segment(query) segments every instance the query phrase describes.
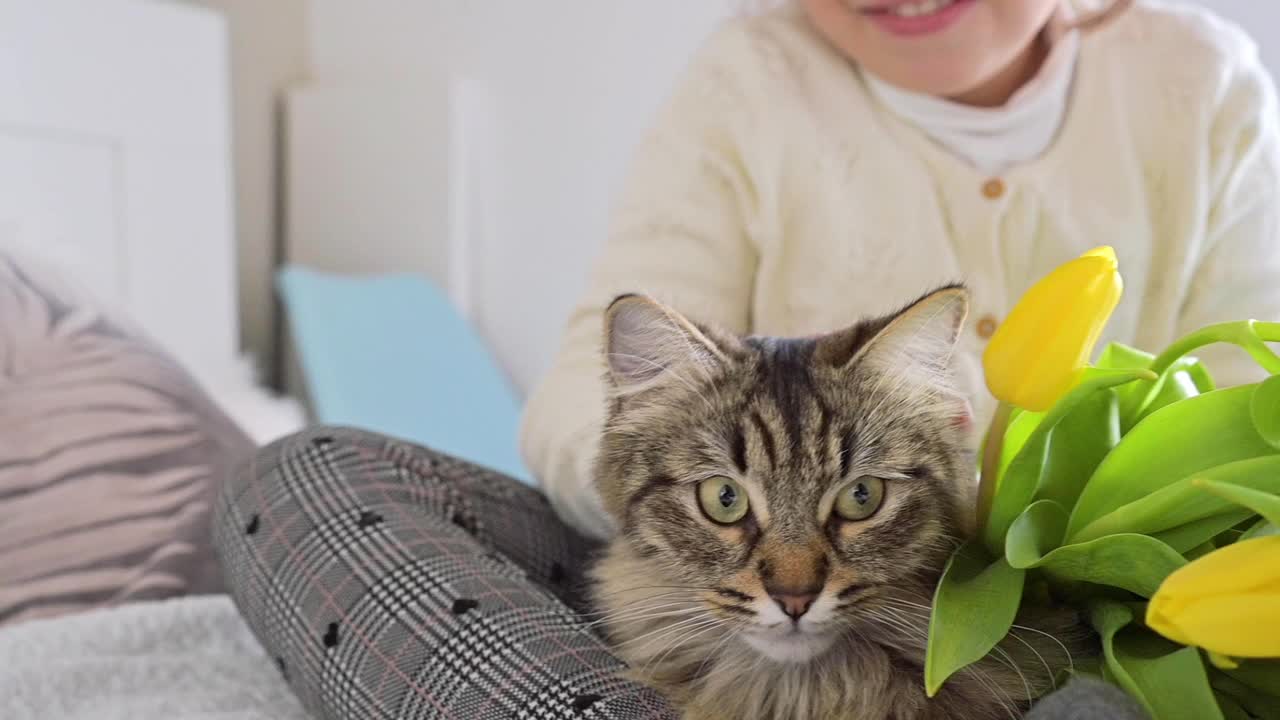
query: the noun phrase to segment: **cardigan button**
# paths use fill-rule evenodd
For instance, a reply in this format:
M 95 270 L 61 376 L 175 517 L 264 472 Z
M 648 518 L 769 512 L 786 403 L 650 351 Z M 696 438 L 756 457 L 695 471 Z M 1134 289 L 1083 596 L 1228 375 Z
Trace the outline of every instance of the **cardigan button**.
M 989 340 L 995 333 L 998 326 L 998 322 L 994 316 L 988 314 L 980 318 L 976 326 L 976 331 L 979 337 L 983 340 Z
M 993 178 L 982 184 L 982 194 L 988 199 L 993 200 L 998 199 L 1004 195 L 1006 190 L 1005 183 L 998 178 Z

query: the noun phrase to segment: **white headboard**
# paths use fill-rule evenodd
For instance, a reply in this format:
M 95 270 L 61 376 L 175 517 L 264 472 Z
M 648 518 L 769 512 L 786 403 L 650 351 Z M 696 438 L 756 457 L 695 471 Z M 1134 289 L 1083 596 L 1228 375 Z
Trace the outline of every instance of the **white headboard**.
M 187 5 L 149 0 L 0 0 L 0 241 L 25 245 L 69 267 L 75 280 L 125 312 L 200 375 L 209 375 L 236 359 L 238 339 L 231 188 L 227 37 L 223 21 L 217 15 Z

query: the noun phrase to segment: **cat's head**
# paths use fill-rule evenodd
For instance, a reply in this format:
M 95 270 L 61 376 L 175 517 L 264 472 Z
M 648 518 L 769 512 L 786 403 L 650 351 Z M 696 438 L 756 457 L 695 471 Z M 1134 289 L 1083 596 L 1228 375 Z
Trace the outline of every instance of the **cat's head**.
M 662 600 L 674 620 L 702 617 L 735 636 L 765 656 L 782 661 L 803 661 L 820 655 L 841 637 L 893 621 L 892 598 L 928 600 L 943 564 L 961 536 L 974 477 L 967 449 L 968 404 L 952 379 L 952 354 L 969 305 L 965 289 L 949 286 L 925 296 L 902 311 L 823 336 L 803 339 L 742 338 L 690 321 L 671 308 L 643 296 L 624 296 L 613 303 L 606 315 L 606 348 L 611 400 L 598 463 L 598 488 L 620 531 L 617 541 L 624 548 L 599 575 L 614 616 L 625 617 L 628 597 Z

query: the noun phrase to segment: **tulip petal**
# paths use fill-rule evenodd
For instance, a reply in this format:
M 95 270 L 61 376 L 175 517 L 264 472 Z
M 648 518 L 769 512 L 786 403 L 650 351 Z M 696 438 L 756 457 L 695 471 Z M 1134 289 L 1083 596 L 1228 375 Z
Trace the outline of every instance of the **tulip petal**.
M 1173 573 L 1166 579 L 1148 605 L 1147 626 L 1175 641 L 1225 655 L 1249 658 L 1280 657 L 1280 536 L 1270 536 L 1236 543 L 1210 553 Z
M 1280 657 L 1280 594 L 1257 595 L 1251 594 L 1217 595 L 1184 602 L 1164 602 L 1158 594 L 1149 605 L 1147 618 L 1148 626 L 1176 642 L 1204 648 L 1210 652 L 1242 658 L 1269 658 Z
M 1182 568 L 1167 578 L 1158 595 L 1168 593 L 1180 599 L 1190 599 L 1213 595 L 1268 592 L 1280 598 L 1280 536 L 1270 536 L 1231 544 L 1214 551 Z
M 1106 323 L 1124 290 L 1111 248 L 1098 248 L 1059 267 L 1028 289 L 989 342 L 983 358 L 988 387 L 998 399 L 1021 408 L 1037 412 L 1045 411 L 1078 380 Z
M 1109 246 L 1099 246 L 1084 253 L 1081 257 L 1097 257 L 1108 261 L 1110 266 L 1113 270 L 1118 268 L 1118 260 L 1113 247 Z
M 1210 661 L 1216 668 L 1227 670 L 1237 669 L 1240 665 L 1239 661 L 1228 656 L 1209 651 L 1207 654 Z

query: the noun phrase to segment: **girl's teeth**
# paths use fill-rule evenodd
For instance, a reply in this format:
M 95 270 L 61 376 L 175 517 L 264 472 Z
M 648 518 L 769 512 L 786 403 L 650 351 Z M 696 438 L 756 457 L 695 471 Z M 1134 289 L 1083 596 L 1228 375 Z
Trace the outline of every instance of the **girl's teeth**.
M 921 0 L 920 2 L 900 4 L 892 8 L 892 12 L 901 17 L 916 17 L 933 14 L 946 7 L 952 4 L 955 0 Z

